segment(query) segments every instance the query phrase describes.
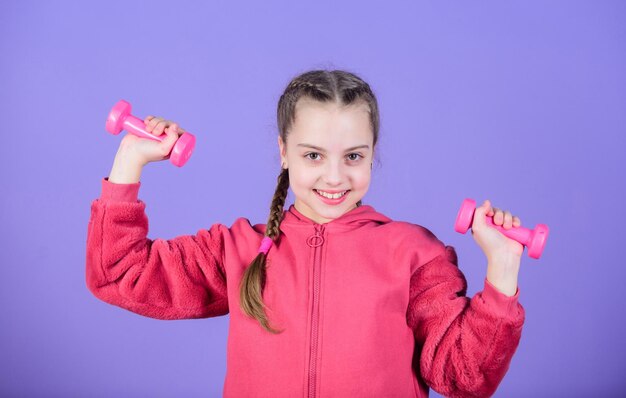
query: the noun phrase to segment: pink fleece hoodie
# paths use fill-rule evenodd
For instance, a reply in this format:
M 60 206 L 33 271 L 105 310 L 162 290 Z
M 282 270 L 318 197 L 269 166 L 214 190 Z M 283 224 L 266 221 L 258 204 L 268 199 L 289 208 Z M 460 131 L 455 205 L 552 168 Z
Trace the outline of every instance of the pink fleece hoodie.
M 147 238 L 148 224 L 144 202 L 138 199 L 139 184 L 114 184 L 103 178 L 101 196 L 92 202 L 86 249 L 86 282 L 90 291 L 101 300 L 139 314 L 158 319 L 208 318 L 230 313 L 224 397 L 428 397 L 429 387 L 449 397 L 480 397 L 492 395 L 503 378 L 519 343 L 526 312 L 518 301 L 519 291 L 509 298 L 484 279 L 484 289 L 471 298 L 466 297 L 467 281 L 458 267 L 454 247 L 444 245 L 428 229 L 416 224 L 392 220 L 364 204 L 325 224 L 317 224 L 290 206 L 281 224 L 282 235 L 268 253 L 267 279 L 263 296 L 271 326 L 286 330 L 278 336 L 264 331 L 255 320 L 246 317 L 240 309 L 239 284 L 245 269 L 257 254 L 266 224 L 251 225 L 247 218 L 238 218 L 230 227 L 217 223 L 194 234 L 168 240 Z

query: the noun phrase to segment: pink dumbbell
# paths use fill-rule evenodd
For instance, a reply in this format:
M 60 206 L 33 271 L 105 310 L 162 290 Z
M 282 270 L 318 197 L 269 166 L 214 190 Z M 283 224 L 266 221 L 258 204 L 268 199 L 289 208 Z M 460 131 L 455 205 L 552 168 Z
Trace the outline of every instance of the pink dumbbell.
M 106 130 L 115 135 L 119 134 L 122 130 L 126 130 L 130 133 L 139 137 L 153 140 L 161 142 L 168 136 L 164 133 L 157 137 L 146 131 L 145 123 L 140 119 L 130 114 L 131 110 L 131 104 L 124 100 L 121 100 L 114 105 L 109 114 L 106 123 Z M 178 139 L 171 150 L 170 157 L 170 162 L 177 166 L 182 167 L 187 162 L 191 155 L 195 146 L 196 138 L 191 133 L 185 132 Z
M 528 255 L 533 258 L 537 259 L 540 257 L 545 245 L 549 232 L 548 226 L 544 224 L 537 224 L 533 231 L 523 227 L 514 227 L 507 229 L 493 223 L 493 217 L 486 216 L 486 220 L 487 224 L 495 228 L 506 236 L 528 247 Z M 463 234 L 467 232 L 473 222 L 474 213 L 476 208 L 476 202 L 468 198 L 463 201 L 460 209 L 457 215 L 454 230 Z

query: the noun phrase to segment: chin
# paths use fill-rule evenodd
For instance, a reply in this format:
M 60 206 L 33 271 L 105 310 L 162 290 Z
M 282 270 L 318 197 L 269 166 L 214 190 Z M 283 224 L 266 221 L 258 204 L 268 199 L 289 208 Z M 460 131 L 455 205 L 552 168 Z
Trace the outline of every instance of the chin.
M 355 195 L 355 193 L 352 189 L 347 195 L 346 200 L 338 204 L 333 205 L 327 204 L 318 198 L 317 194 L 311 188 L 307 193 L 310 195 L 300 195 L 307 199 L 301 202 L 301 204 L 308 208 L 308 212 L 312 212 L 311 216 L 327 220 L 331 220 L 339 217 L 349 211 L 355 208 L 356 204 L 360 199 L 360 195 Z

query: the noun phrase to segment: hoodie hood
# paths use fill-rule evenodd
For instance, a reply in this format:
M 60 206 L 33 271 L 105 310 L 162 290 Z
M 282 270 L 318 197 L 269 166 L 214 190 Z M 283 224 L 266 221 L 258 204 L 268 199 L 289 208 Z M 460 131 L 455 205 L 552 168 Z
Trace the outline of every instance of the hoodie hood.
M 326 223 L 320 224 L 304 215 L 296 209 L 294 204 L 291 204 L 288 210 L 284 211 L 284 217 L 280 225 L 299 226 L 309 227 L 317 225 L 324 225 L 325 229 L 330 230 L 351 230 L 369 224 L 385 224 L 393 221 L 390 218 L 379 212 L 369 205 L 361 205 Z

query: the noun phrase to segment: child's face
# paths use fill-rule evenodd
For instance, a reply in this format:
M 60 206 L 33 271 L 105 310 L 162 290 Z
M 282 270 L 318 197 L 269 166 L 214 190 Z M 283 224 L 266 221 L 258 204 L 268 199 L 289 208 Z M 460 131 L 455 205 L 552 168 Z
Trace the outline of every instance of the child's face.
M 289 169 L 290 186 L 295 196 L 294 205 L 299 212 L 320 224 L 328 222 L 356 207 L 356 203 L 364 196 L 369 187 L 371 176 L 371 165 L 374 153 L 373 146 L 373 134 L 370 126 L 369 109 L 366 103 L 340 107 L 334 103 L 323 103 L 305 97 L 298 100 L 295 120 L 287 140 L 287 145 L 278 137 L 282 163 Z M 341 199 L 328 201 L 314 190 L 347 192 Z

